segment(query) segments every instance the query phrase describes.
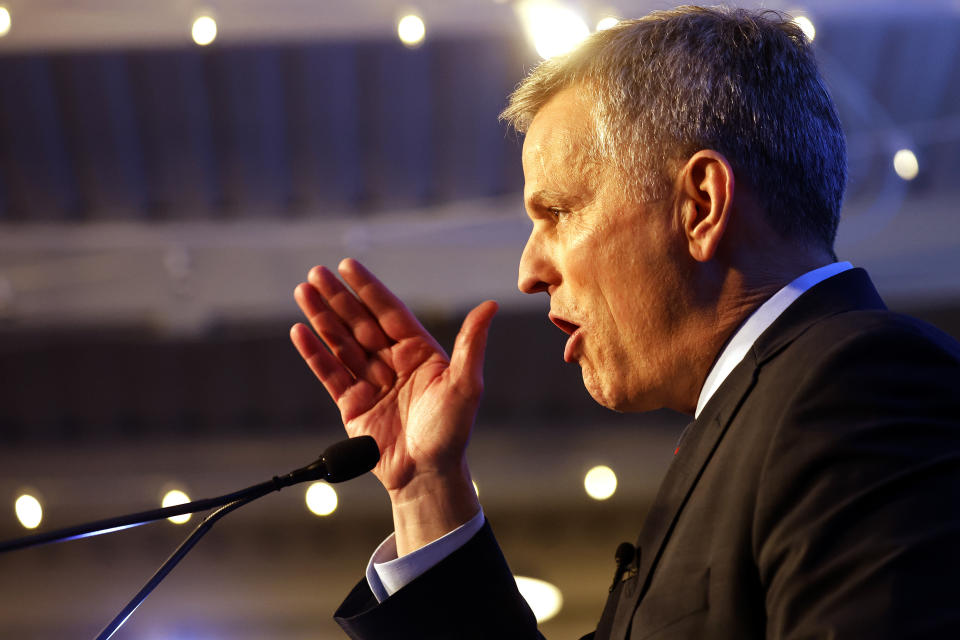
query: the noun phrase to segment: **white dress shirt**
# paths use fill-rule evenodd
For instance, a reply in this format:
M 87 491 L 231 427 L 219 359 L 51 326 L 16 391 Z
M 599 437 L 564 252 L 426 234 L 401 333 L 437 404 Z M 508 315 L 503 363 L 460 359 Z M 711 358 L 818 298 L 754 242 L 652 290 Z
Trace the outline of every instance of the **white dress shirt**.
M 808 272 L 797 278 L 781 289 L 754 311 L 740 327 L 723 350 L 710 371 L 701 390 L 694 416 L 696 419 L 709 400 L 734 368 L 741 362 L 759 336 L 802 294 L 810 288 L 828 278 L 853 268 L 849 262 L 836 262 Z
M 366 579 L 378 602 L 382 602 L 388 597 L 461 547 L 481 529 L 484 523 L 484 516 L 481 508 L 469 521 L 438 539 L 402 557 L 397 557 L 395 538 L 393 533 L 380 544 L 371 557 L 366 570 Z
M 805 291 L 826 279 L 852 268 L 850 262 L 837 262 L 813 270 L 800 276 L 781 289 L 754 311 L 740 327 L 726 345 L 711 369 L 700 392 L 695 413 L 696 418 L 710 399 L 733 369 L 741 362 L 759 336 Z M 471 520 L 438 539 L 398 559 L 393 533 L 375 550 L 368 563 L 366 578 L 373 594 L 381 602 L 465 544 L 483 527 L 484 518 L 482 508 Z

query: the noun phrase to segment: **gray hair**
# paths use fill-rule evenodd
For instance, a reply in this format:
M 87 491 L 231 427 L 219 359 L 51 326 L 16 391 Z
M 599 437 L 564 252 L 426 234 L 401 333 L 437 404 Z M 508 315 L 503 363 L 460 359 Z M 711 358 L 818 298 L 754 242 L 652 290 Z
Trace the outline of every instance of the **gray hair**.
M 597 32 L 571 53 L 543 61 L 517 87 L 500 117 L 521 133 L 526 131 L 537 112 L 558 92 L 572 86 L 591 102 L 597 134 L 593 149 L 587 150 L 602 161 L 612 162 L 627 175 L 634 196 L 649 203 L 668 197 L 673 174 L 696 150 L 712 149 L 726 155 L 738 179 L 753 186 L 773 228 L 784 237 L 824 247 L 832 252 L 847 175 L 845 138 L 830 94 L 818 70 L 811 47 L 800 28 L 781 12 L 686 6 L 619 23 L 609 30 Z

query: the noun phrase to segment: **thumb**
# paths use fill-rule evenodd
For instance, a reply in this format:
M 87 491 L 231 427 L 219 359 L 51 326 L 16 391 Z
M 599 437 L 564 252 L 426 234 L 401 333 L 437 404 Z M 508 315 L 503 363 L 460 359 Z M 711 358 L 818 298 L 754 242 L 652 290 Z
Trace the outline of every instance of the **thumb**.
M 456 338 L 450 364 L 450 369 L 453 379 L 457 385 L 467 390 L 472 394 L 479 395 L 483 385 L 482 378 L 484 357 L 489 328 L 493 318 L 499 307 L 495 301 L 489 300 L 480 304 L 468 313 Z

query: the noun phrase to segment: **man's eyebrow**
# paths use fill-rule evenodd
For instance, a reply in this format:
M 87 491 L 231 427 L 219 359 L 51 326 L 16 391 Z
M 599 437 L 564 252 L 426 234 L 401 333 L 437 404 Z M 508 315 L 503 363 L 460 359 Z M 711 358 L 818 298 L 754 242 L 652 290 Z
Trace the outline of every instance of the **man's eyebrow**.
M 575 206 L 584 204 L 588 199 L 582 197 L 560 192 L 543 189 L 533 192 L 527 199 L 528 204 L 539 205 L 547 204 L 556 205 Z

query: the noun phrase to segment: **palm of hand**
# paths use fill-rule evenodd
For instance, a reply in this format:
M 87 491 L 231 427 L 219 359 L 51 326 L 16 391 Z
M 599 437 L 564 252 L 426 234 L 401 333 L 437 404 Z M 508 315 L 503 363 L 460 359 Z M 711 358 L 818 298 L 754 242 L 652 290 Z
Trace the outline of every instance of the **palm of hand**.
M 310 282 L 301 284 L 296 291 L 297 302 L 329 349 L 303 324 L 294 325 L 290 335 L 297 349 L 336 402 L 349 436 L 370 435 L 376 440 L 382 453 L 374 472 L 388 491 L 401 489 L 418 475 L 442 472 L 462 462 L 482 387 L 482 363 L 487 329 L 497 307 L 493 302 L 482 303 L 467 316 L 459 333 L 451 360 L 408 310 L 385 286 L 355 260 L 341 262 L 340 272 L 357 294 L 356 298 L 327 270 L 319 266 L 310 272 Z
M 452 376 L 446 354 L 419 339 L 413 338 L 396 344 L 390 351 L 396 375 L 391 385 L 380 389 L 365 381 L 358 381 L 338 402 L 347 432 L 350 436 L 367 435 L 374 437 L 381 449 L 381 458 L 374 472 L 387 490 L 395 490 L 406 484 L 419 472 L 431 471 L 441 461 L 460 456 L 465 449 L 477 402 L 473 399 L 462 396 L 452 389 Z

